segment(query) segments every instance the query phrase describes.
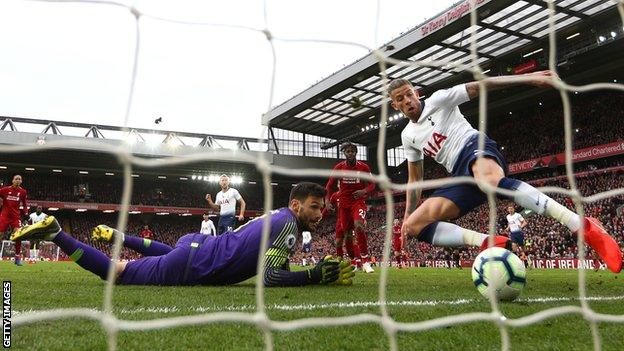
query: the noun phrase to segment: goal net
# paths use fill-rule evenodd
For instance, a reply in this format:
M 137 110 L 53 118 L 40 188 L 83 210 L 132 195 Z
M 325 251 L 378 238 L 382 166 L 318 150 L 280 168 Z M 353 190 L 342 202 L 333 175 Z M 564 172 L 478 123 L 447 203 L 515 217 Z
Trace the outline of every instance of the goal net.
M 213 312 L 185 317 L 163 318 L 149 320 L 124 320 L 113 313 L 114 270 L 110 269 L 105 287 L 103 309 L 96 311 L 89 309 L 58 309 L 23 313 L 11 319 L 15 327 L 49 320 L 82 317 L 98 320 L 108 336 L 109 350 L 117 349 L 118 332 L 150 330 L 222 322 L 242 322 L 255 324 L 263 333 L 266 350 L 274 349 L 272 332 L 369 323 L 376 323 L 386 332 L 390 349 L 397 350 L 397 332 L 415 332 L 475 322 L 490 322 L 500 330 L 501 350 L 511 350 L 509 328 L 530 325 L 557 316 L 572 314 L 581 315 L 590 325 L 595 350 L 601 349 L 601 337 L 598 332 L 598 324 L 604 322 L 624 322 L 624 316 L 596 313 L 588 304 L 584 270 L 578 270 L 580 306 L 563 306 L 551 308 L 517 319 L 506 317 L 495 299 L 491 299 L 491 311 L 452 315 L 414 323 L 396 321 L 389 313 L 387 299 L 388 276 L 391 247 L 391 226 L 387 225 L 378 291 L 379 314 L 359 314 L 337 317 L 308 318 L 285 321 L 272 320 L 268 317 L 262 279 L 258 279 L 255 288 L 256 307 L 254 312 Z M 436 66 L 454 72 L 469 72 L 476 80 L 481 81 L 488 76 L 480 66 L 476 28 L 480 17 L 479 8 L 488 0 L 469 0 L 464 2 L 470 13 L 470 59 L 465 62 L 457 62 L 451 59 L 396 60 L 388 56 L 385 50 L 369 47 L 363 44 L 324 39 L 296 38 L 280 38 L 271 33 L 270 8 L 265 2 L 265 25 L 259 28 L 200 21 L 190 22 L 171 17 L 153 15 L 126 2 L 103 0 L 40 0 L 60 7 L 70 2 L 87 3 L 93 6 L 126 8 L 135 25 L 134 30 L 135 37 L 133 62 L 123 126 L 128 126 L 133 105 L 137 73 L 140 69 L 141 42 L 144 38 L 143 21 L 160 21 L 176 25 L 200 26 L 217 31 L 225 28 L 258 33 L 273 52 L 272 77 L 265 83 L 270 92 L 267 106 L 274 106 L 273 96 L 276 68 L 280 63 L 274 47 L 276 43 L 320 43 L 358 47 L 372 52 L 378 61 L 383 84 L 380 90 L 384 95 L 384 102 L 389 101 L 386 92 L 388 86 L 387 69 L 391 66 Z M 326 169 L 291 169 L 273 166 L 264 158 L 254 158 L 234 151 L 216 150 L 165 159 L 146 159 L 130 154 L 126 148 L 106 147 L 104 152 L 116 155 L 124 170 L 124 183 L 118 227 L 123 232 L 127 225 L 129 202 L 133 184 L 132 172 L 135 167 L 154 168 L 202 161 L 233 160 L 254 164 L 262 175 L 265 192 L 263 207 L 268 215 L 273 206 L 272 175 L 328 177 L 332 175 L 357 177 L 376 182 L 384 192 L 386 207 L 386 223 L 392 223 L 394 215 L 393 190 L 431 189 L 454 183 L 475 183 L 473 178 L 460 178 L 428 180 L 409 185 L 392 183 L 388 176 L 385 159 L 386 127 L 388 120 L 388 103 L 382 103 L 376 160 L 379 167 L 379 174 L 367 176 L 345 171 L 334 173 Z M 581 86 L 574 86 L 554 77 L 550 82 L 560 93 L 564 113 L 563 124 L 565 143 L 566 168 L 570 189 L 548 187 L 539 189 L 550 194 L 564 194 L 573 199 L 577 213 L 583 214 L 583 203 L 594 202 L 624 193 L 624 189 L 616 189 L 584 198 L 577 188 L 572 165 L 572 145 L 573 135 L 570 103 L 567 93 L 606 89 L 624 91 L 624 84 L 604 83 Z M 549 69 L 557 72 L 556 49 L 557 0 L 544 1 L 548 8 L 549 48 Z M 27 146 L 2 146 L 1 153 L 13 153 L 64 148 L 78 148 L 89 144 L 88 139 L 79 141 Z M 481 184 L 487 191 L 490 211 L 489 232 L 492 244 L 495 232 L 496 214 L 495 195 L 513 195 L 510 191 Z M 488 93 L 481 84 L 479 103 L 479 127 L 481 132 L 486 132 L 488 117 Z M 266 250 L 268 239 L 268 221 L 265 221 L 261 252 Z M 579 260 L 585 258 L 583 235 L 578 235 Z M 112 260 L 119 260 L 121 247 L 119 239 L 112 252 Z M 617 6 L 624 20 L 624 1 L 612 1 L 611 5 Z M 264 261 L 259 258 L 257 272 L 263 272 Z M 11 250 L 12 246 L 3 244 L 2 255 Z M 519 82 L 523 77 L 509 77 L 508 82 Z M 479 139 L 479 149 L 484 150 L 484 138 Z M 50 259 L 59 256 L 51 251 Z M 376 13 L 376 24 L 380 19 L 380 14 Z M 93 146 L 102 148 L 101 143 Z M 538 0 L 530 2 L 543 3 Z
M 60 259 L 68 259 L 66 255 L 60 251 L 60 248 L 53 243 L 46 241 L 42 241 L 33 245 L 28 241 L 23 241 L 20 254 L 25 260 L 34 262 L 39 261 L 57 261 Z M 13 260 L 16 253 L 15 250 L 15 242 L 8 240 L 3 240 L 0 250 L 0 259 L 5 260 Z

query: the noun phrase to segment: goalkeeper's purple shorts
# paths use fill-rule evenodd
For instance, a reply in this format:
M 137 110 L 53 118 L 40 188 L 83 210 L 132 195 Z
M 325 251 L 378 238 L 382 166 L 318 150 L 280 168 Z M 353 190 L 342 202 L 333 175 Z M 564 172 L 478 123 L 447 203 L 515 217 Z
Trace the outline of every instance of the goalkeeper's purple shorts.
M 191 263 L 198 248 L 203 244 L 209 244 L 213 236 L 194 233 L 182 236 L 177 242 L 174 249 L 165 255 L 144 257 L 140 259 L 128 262 L 117 283 L 124 285 L 196 285 L 200 283 L 195 274 L 190 274 L 191 270 Z

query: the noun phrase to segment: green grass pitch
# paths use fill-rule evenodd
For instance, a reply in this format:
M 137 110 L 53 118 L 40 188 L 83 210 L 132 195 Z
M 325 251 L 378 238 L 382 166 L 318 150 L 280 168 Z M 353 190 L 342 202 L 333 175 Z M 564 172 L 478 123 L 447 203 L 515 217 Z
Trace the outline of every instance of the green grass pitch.
M 388 290 L 389 312 L 397 321 L 412 322 L 469 312 L 490 312 L 490 304 L 479 295 L 472 283 L 469 269 L 417 269 L 390 270 Z M 19 314 L 25 311 L 75 307 L 101 309 L 105 282 L 72 263 L 40 263 L 17 267 L 6 261 L 0 263 L 1 280 L 12 280 L 12 309 Z M 160 287 L 116 286 L 114 294 L 114 310 L 119 319 L 140 320 L 197 314 L 222 310 L 254 312 L 254 279 L 236 286 L 220 287 Z M 272 319 L 284 321 L 308 317 L 330 317 L 366 313 L 379 314 L 378 297 L 379 272 L 367 275 L 358 271 L 353 287 L 313 286 L 302 288 L 272 288 L 265 290 L 268 313 Z M 245 323 L 220 323 L 147 331 L 121 331 L 118 336 L 118 350 L 256 350 L 264 348 L 262 334 L 254 325 Z M 13 328 L 13 350 L 106 350 L 106 334 L 98 322 L 87 319 L 67 319 L 34 323 Z M 384 350 L 389 348 L 388 337 L 378 324 L 360 324 L 350 326 L 307 329 L 288 332 L 273 332 L 275 350 Z M 551 307 L 581 304 L 578 300 L 577 270 L 528 270 L 527 285 L 519 301 L 502 304 L 502 310 L 508 318 L 520 318 Z M 578 313 L 549 319 L 527 327 L 509 328 L 512 350 L 591 350 L 593 346 L 589 324 Z M 500 350 L 499 329 L 491 322 L 478 322 L 420 332 L 401 332 L 396 336 L 400 350 Z M 596 297 L 588 303 L 596 312 L 624 315 L 624 290 L 622 278 L 605 271 L 587 271 L 587 290 L 589 296 Z M 603 350 L 622 350 L 624 346 L 624 324 L 599 323 Z

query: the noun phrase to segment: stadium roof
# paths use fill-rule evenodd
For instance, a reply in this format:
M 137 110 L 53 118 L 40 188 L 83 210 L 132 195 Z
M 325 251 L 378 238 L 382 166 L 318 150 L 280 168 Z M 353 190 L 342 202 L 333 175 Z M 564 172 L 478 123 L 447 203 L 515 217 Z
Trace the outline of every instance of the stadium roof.
M 374 140 L 366 128 L 380 113 L 382 101 L 381 89 L 382 85 L 378 61 L 371 53 L 267 112 L 263 117 L 263 124 L 273 127 L 316 135 L 338 140 L 348 138 L 356 142 L 368 144 Z M 478 0 L 478 19 L 477 30 L 479 63 L 484 70 L 501 66 L 501 60 L 507 59 L 507 63 L 522 58 L 530 59 L 531 55 L 543 50 L 548 38 L 548 8 L 546 2 L 539 0 Z M 410 61 L 419 60 L 450 60 L 467 64 L 470 60 L 470 0 L 457 3 L 450 8 L 383 46 L 383 50 L 392 58 Z M 556 0 L 556 26 L 559 36 L 565 36 L 584 27 L 594 27 L 601 16 L 617 17 L 617 8 L 615 2 L 608 0 Z M 472 76 L 451 67 L 420 66 L 416 67 L 393 66 L 387 69 L 388 78 L 407 78 L 426 95 L 433 91 L 468 79 Z

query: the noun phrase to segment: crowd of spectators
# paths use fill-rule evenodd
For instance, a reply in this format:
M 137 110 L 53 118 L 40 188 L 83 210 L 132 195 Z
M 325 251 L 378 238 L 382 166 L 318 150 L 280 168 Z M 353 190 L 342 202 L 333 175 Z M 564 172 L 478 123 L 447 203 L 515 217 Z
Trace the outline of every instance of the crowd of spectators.
M 564 151 L 563 109 L 561 105 L 547 108 L 538 107 L 534 110 L 523 111 L 520 116 L 500 117 L 501 119 L 506 118 L 505 122 L 496 124 L 488 134 L 502 147 L 506 147 L 503 152 L 509 162 L 517 162 L 547 155 L 553 155 Z M 572 95 L 571 100 L 573 139 L 573 149 L 579 149 L 591 146 L 604 144 L 619 140 L 624 134 L 624 94 L 617 92 L 602 92 L 582 96 Z
M 117 204 L 121 202 L 123 183 L 122 178 L 114 177 L 80 176 L 54 173 L 50 174 L 32 173 L 23 173 L 23 187 L 27 189 L 29 198 L 44 201 L 75 202 Z M 221 190 L 218 184 L 201 181 L 177 181 L 133 178 L 131 205 L 190 207 L 198 208 L 206 207 L 205 194 L 210 193 L 214 196 Z M 231 186 L 238 189 L 246 202 L 248 210 L 263 210 L 264 189 L 260 181 L 257 185 L 245 183 Z M 291 189 L 291 183 L 282 182 L 272 187 L 274 195 L 274 205 L 279 206 L 285 206 Z M 0 175 L 5 184 L 10 184 L 10 173 Z

